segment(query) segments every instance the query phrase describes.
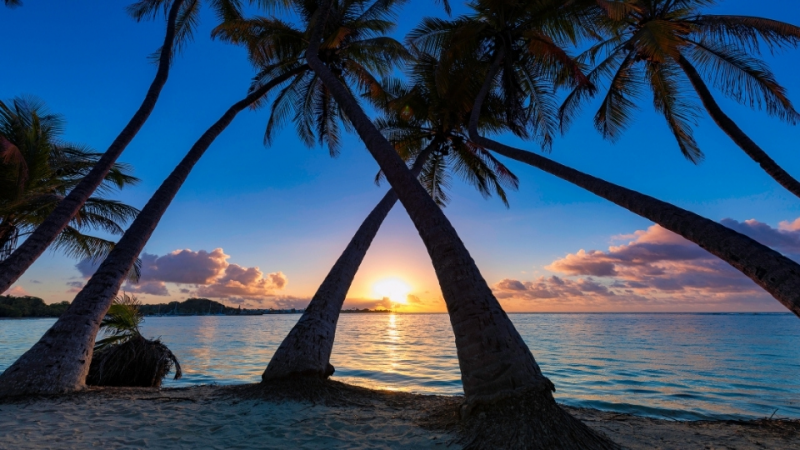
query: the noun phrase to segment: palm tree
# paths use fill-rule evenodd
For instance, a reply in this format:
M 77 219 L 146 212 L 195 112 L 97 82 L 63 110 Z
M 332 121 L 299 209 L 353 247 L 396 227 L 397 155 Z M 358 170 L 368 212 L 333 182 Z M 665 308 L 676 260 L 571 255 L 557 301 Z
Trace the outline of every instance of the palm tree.
M 395 25 L 390 20 L 397 5 L 406 0 L 349 0 L 344 4 L 340 14 L 330 22 L 338 26 L 332 26 L 319 56 L 334 68 L 339 81 L 350 89 L 377 95 L 380 90 L 379 77 L 388 76 L 395 65 L 409 59 L 410 55 L 401 43 L 384 35 Z M 266 145 L 271 144 L 276 132 L 290 119 L 294 124 L 297 134 L 305 145 L 312 147 L 316 143 L 327 146 L 332 157 L 338 156 L 340 150 L 341 128 L 349 131 L 353 128 L 347 117 L 316 74 L 309 70 L 296 77 L 278 93 L 270 107 L 270 117 L 265 127 L 264 140 Z M 258 68 L 267 67 L 274 58 L 277 45 L 294 55 L 303 54 L 308 44 L 308 29 L 273 17 L 257 17 L 251 19 L 227 20 L 214 31 L 214 36 L 246 47 L 252 63 Z M 302 23 L 307 24 L 315 10 L 315 1 L 304 1 L 293 4 Z M 270 75 L 261 69 L 255 82 L 268 79 Z
M 706 84 L 707 79 L 725 95 L 742 104 L 766 109 L 767 113 L 791 124 L 796 124 L 800 116 L 764 61 L 756 57 L 764 45 L 772 52 L 788 46 L 796 47 L 800 41 L 800 27 L 778 21 L 756 17 L 702 14 L 702 8 L 710 4 L 709 0 L 685 0 L 680 2 L 663 0 L 631 0 L 622 8 L 607 8 L 605 24 L 610 30 L 609 37 L 591 47 L 581 56 L 596 67 L 587 75 L 594 85 L 607 80 L 608 88 L 595 118 L 595 125 L 605 137 L 616 139 L 632 120 L 636 97 L 644 87 L 652 90 L 655 107 L 666 119 L 685 157 L 696 164 L 704 156 L 693 136 L 692 127 L 697 117 L 695 104 L 688 96 L 681 75 L 685 75 L 710 116 L 721 129 L 774 179 L 793 194 L 800 197 L 800 183 L 776 163 L 738 127 L 736 123 L 721 110 Z M 584 100 L 594 95 L 584 86 L 579 87 L 568 97 L 561 110 L 562 122 L 566 127 Z
M 357 132 L 376 161 L 415 225 L 431 257 L 449 314 L 454 333 L 466 399 L 462 414 L 467 415 L 479 403 L 490 409 L 494 406 L 502 408 L 505 401 L 517 405 L 526 419 L 525 446 L 541 448 L 616 448 L 615 444 L 600 436 L 559 408 L 552 397 L 553 385 L 542 373 L 532 354 L 500 305 L 453 227 L 436 203 L 408 169 L 392 145 L 380 132 L 361 108 L 353 95 L 338 81 L 334 72 L 318 57 L 323 29 L 330 14 L 335 17 L 340 2 L 324 0 L 316 13 L 312 36 L 306 56 L 308 64 L 320 78 L 347 115 Z
M 100 386 L 159 387 L 170 370 L 175 366 L 175 380 L 180 379 L 183 373 L 176 356 L 158 339 L 150 340 L 144 338 L 141 333 L 140 326 L 144 319 L 140 309 L 141 304 L 135 296 L 124 294 L 115 298 L 101 324 L 100 328 L 106 336 L 95 343 L 94 352 L 86 384 Z
M 524 28 L 517 39 L 506 39 L 505 25 L 473 38 L 472 49 L 483 49 L 484 63 L 483 68 L 485 72 L 484 85 L 476 99 L 472 112 L 469 129 L 472 141 L 499 154 L 538 168 L 589 191 L 655 223 L 695 243 L 726 262 L 750 278 L 800 318 L 800 265 L 777 252 L 720 224 L 673 205 L 567 167 L 534 153 L 505 145 L 481 135 L 477 129 L 478 117 L 484 100 L 493 89 L 505 89 L 508 85 L 499 80 L 510 77 L 502 72 L 514 72 L 516 68 L 512 63 L 510 69 L 506 64 L 520 58 L 524 61 L 531 59 L 546 68 L 558 61 L 563 61 L 562 67 L 553 74 L 555 81 L 571 80 L 576 84 L 590 82 L 587 78 L 576 72 L 570 77 L 563 72 L 575 72 L 578 66 L 569 60 L 550 43 L 569 42 L 577 33 L 565 33 L 558 30 L 560 26 L 548 32 L 545 39 L 526 39 Z M 469 42 L 470 29 L 463 25 L 478 21 L 482 26 L 491 21 L 485 15 L 494 14 L 500 17 L 520 17 L 486 8 L 473 18 L 464 18 L 452 25 L 443 24 L 431 32 L 424 30 L 414 35 L 422 46 L 435 42 L 439 48 L 447 48 L 457 36 L 459 42 Z M 534 7 L 529 19 L 522 21 L 522 26 L 532 28 L 530 34 L 541 37 L 544 31 L 553 29 L 555 24 L 549 22 L 541 23 L 540 18 L 560 17 L 556 14 L 539 14 Z M 594 5 L 588 5 L 587 12 L 564 15 L 563 19 L 595 17 Z M 501 3 L 505 0 L 487 0 L 478 2 L 482 5 Z M 557 2 L 549 7 L 558 8 L 561 2 Z M 575 29 L 574 25 L 566 24 L 567 29 Z M 612 2 L 597 2 L 604 5 Z M 567 5 L 575 6 L 577 2 Z
M 101 185 L 119 157 L 144 124 L 153 110 L 160 94 L 167 80 L 176 37 L 176 23 L 181 15 L 182 10 L 196 2 L 189 1 L 185 6 L 183 0 L 173 0 L 167 14 L 167 28 L 163 45 L 159 55 L 158 69 L 142 104 L 122 131 L 90 171 L 58 204 L 47 217 L 9 257 L 0 263 L 0 292 L 6 291 L 60 235 L 78 213 L 94 192 Z M 145 19 L 146 14 L 138 14 L 141 5 L 155 3 L 160 0 L 140 0 L 129 7 L 131 12 L 137 20 Z
M 43 221 L 59 202 L 91 169 L 101 156 L 85 147 L 62 142 L 59 138 L 63 131 L 63 117 L 49 113 L 41 101 L 31 98 L 15 98 L 7 103 L 0 101 L 0 262 L 15 249 L 17 240 L 28 235 Z M 69 224 L 56 238 L 53 249 L 62 251 L 72 257 L 97 260 L 104 258 L 115 244 L 111 241 L 84 233 L 87 229 L 99 229 L 112 234 L 122 235 L 125 223 L 135 217 L 139 210 L 120 202 L 99 196 L 89 198 Z M 98 193 L 103 194 L 137 183 L 138 179 L 130 175 L 130 168 L 123 164 L 114 164 L 99 187 Z
M 489 196 L 493 191 L 508 205 L 503 185 L 516 188 L 518 180 L 507 168 L 497 161 L 485 150 L 469 143 L 464 127 L 474 93 L 480 86 L 463 70 L 449 74 L 451 78 L 462 82 L 448 84 L 448 90 L 438 89 L 435 68 L 438 62 L 431 55 L 418 55 L 413 72 L 416 83 L 413 88 L 407 88 L 399 82 L 391 82 L 378 94 L 378 105 L 387 111 L 388 117 L 380 121 L 378 126 L 392 141 L 398 153 L 406 160 L 415 159 L 411 172 L 416 178 L 422 173 L 421 182 L 437 204 L 444 206 L 448 200 L 445 189 L 449 184 L 449 170 L 453 171 L 475 186 L 482 195 Z M 397 201 L 397 195 L 390 189 L 375 208 L 371 211 L 321 284 L 302 316 L 275 352 L 262 376 L 263 380 L 283 379 L 299 375 L 326 378 L 334 372 L 330 359 L 335 337 L 336 326 L 345 298 L 358 269 L 381 225 Z M 502 125 L 496 118 L 495 111 L 490 111 L 482 117 L 481 129 L 496 129 Z
M 242 110 L 257 105 L 274 87 L 303 76 L 309 67 L 302 61 L 304 45 L 309 39 L 301 34 L 296 36 L 302 44 L 277 31 L 273 33 L 266 32 L 261 38 L 271 35 L 276 38 L 257 47 L 248 47 L 252 51 L 250 58 L 261 63 L 261 70 L 248 95 L 232 106 L 200 138 L 154 194 L 126 232 L 86 285 L 75 298 L 70 307 L 36 344 L 0 375 L 0 397 L 32 393 L 52 393 L 72 391 L 83 387 L 92 356 L 93 344 L 101 322 L 124 279 L 124 275 L 132 266 L 193 167 L 213 142 Z M 368 61 L 382 57 L 371 52 L 353 51 L 353 58 Z M 366 27 L 384 27 L 379 21 L 364 21 Z M 231 10 L 232 20 L 240 24 L 242 20 L 239 13 Z M 359 23 L 345 22 L 340 29 L 349 26 L 354 30 Z M 335 33 L 329 41 L 342 42 Z M 336 44 L 332 44 L 328 53 L 334 55 Z M 339 34 L 338 28 L 331 31 Z

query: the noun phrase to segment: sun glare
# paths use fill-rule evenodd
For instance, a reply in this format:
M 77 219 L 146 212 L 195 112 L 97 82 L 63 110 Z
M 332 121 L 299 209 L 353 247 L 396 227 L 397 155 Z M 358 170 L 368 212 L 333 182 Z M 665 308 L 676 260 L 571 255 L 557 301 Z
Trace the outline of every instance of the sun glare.
M 389 298 L 393 303 L 406 304 L 408 295 L 411 291 L 411 287 L 407 283 L 400 279 L 396 278 L 388 278 L 376 282 L 373 286 L 373 293 L 380 298 Z

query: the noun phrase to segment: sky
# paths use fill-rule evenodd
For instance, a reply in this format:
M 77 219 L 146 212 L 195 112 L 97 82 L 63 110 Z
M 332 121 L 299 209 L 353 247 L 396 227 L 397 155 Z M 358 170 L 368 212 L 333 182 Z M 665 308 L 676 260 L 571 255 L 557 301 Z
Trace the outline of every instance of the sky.
M 242 112 L 206 153 L 175 199 L 142 254 L 144 269 L 141 283 L 123 287 L 147 303 L 162 303 L 199 296 L 248 307 L 304 307 L 363 219 L 389 188 L 373 183 L 378 166 L 355 135 L 346 135 L 340 156 L 332 159 L 325 148 L 306 148 L 287 125 L 268 148 L 262 144 L 267 110 Z M 509 160 L 502 160 L 520 178 L 520 189 L 509 194 L 509 209 L 496 198 L 484 199 L 471 187 L 455 179 L 446 213 L 507 312 L 785 311 L 783 307 L 744 276 L 691 243 L 619 207 L 537 169 Z M 35 95 L 67 120 L 64 139 L 104 151 L 138 107 L 156 71 L 148 56 L 161 45 L 164 19 L 137 23 L 125 14 L 126 1 L 26 1 L 19 9 L 0 8 L 0 39 L 3 43 L 0 99 L 5 101 L 21 95 Z M 696 166 L 682 156 L 662 117 L 655 114 L 648 97 L 642 97 L 635 123 L 616 143 L 605 141 L 591 125 L 595 104 L 589 104 L 567 134 L 557 139 L 549 156 L 560 163 L 674 204 L 743 232 L 800 261 L 800 201 L 775 183 L 705 116 L 701 116 L 694 134 L 707 158 Z M 209 38 L 216 21 L 206 9 L 194 40 L 177 56 L 155 111 L 120 159 L 132 165 L 142 182 L 115 195 L 140 209 L 199 136 L 232 104 L 245 95 L 253 72 L 242 49 Z M 427 252 L 410 220 L 398 204 L 384 223 L 352 285 L 345 308 L 393 307 L 408 312 L 442 312 L 446 310 Z M 92 265 L 47 251 L 8 293 L 34 295 L 51 302 L 71 300 L 93 271 Z M 728 100 L 714 90 L 721 107 L 788 172 L 800 177 L 800 159 L 796 155 L 800 129 Z M 712 13 L 760 15 L 800 25 L 800 4 L 778 0 L 727 0 L 708 10 Z M 799 49 L 764 57 L 795 102 L 800 102 Z M 428 0 L 411 0 L 403 9 L 393 36 L 400 39 L 426 15 L 445 15 Z M 502 141 L 538 152 L 535 144 L 500 135 Z M 455 1 L 454 15 L 467 11 L 463 3 Z

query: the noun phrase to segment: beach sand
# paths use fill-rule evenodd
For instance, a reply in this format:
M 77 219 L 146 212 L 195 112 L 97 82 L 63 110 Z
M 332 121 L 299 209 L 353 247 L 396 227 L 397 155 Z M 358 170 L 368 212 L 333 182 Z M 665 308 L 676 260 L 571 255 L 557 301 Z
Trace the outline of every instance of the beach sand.
M 457 406 L 460 398 L 428 396 L 363 389 L 336 383 L 336 388 L 321 396 L 315 392 L 288 395 L 277 390 L 265 392 L 256 386 L 202 386 L 184 389 L 94 388 L 75 394 L 0 403 L 0 449 L 152 448 L 303 448 L 398 449 L 461 448 L 454 430 L 431 425 L 431 412 Z M 682 422 L 652 419 L 585 409 L 566 408 L 574 415 L 625 447 L 633 449 L 764 449 L 800 448 L 800 421 L 765 420 L 748 422 Z

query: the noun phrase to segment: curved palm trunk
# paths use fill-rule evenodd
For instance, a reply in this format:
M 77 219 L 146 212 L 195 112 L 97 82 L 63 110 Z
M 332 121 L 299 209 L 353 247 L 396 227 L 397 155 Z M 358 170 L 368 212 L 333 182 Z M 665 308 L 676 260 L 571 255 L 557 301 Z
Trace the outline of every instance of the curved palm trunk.
M 518 407 L 512 419 L 525 429 L 507 430 L 515 436 L 500 438 L 514 440 L 521 436 L 522 441 L 514 443 L 487 444 L 486 448 L 504 447 L 554 449 L 613 448 L 617 446 L 559 408 L 552 396 L 554 386 L 542 373 L 532 354 L 493 294 L 455 230 L 441 210 L 404 164 L 391 145 L 368 118 L 355 99 L 318 57 L 322 24 L 331 3 L 327 1 L 322 4 L 306 56 L 308 63 L 345 112 L 364 143 L 381 168 L 416 227 L 430 255 L 447 307 L 454 334 L 463 386 L 467 403 L 462 408 L 462 417 L 468 416 L 471 409 L 478 405 L 488 410 L 491 415 Z M 482 428 L 478 418 L 479 423 L 471 428 L 478 431 L 477 439 L 491 439 L 491 428 Z M 472 446 L 479 448 L 480 444 L 473 442 Z
M 172 57 L 175 34 L 175 26 L 177 15 L 184 0 L 174 0 L 168 15 L 167 28 L 156 75 L 140 107 L 122 131 L 88 174 L 81 181 L 56 207 L 45 220 L 7 259 L 0 264 L 0 293 L 11 287 L 59 235 L 102 182 L 116 161 L 144 124 L 153 110 L 163 88 L 167 81 Z
M 4 260 L 13 250 L 16 244 L 17 228 L 13 225 L 3 222 L 5 223 L 0 223 L 0 261 Z M 4 291 L 0 291 L 1 295 Z
M 356 100 L 318 56 L 323 19 L 318 19 L 306 57 L 308 63 L 345 112 L 367 148 L 375 159 L 415 225 L 430 255 L 448 309 L 455 338 L 464 391 L 468 402 L 487 401 L 525 391 L 536 391 L 548 397 L 554 386 L 542 373 L 533 356 L 488 286 L 466 248 L 447 218 L 406 166 L 391 145 L 368 118 Z M 331 2 L 323 2 L 317 17 L 325 19 Z
M 362 261 L 385 219 L 397 200 L 394 190 L 390 189 L 363 222 L 316 292 L 300 319 L 280 345 L 271 359 L 262 376 L 263 381 L 299 376 L 327 378 L 335 371 L 330 361 L 338 319 L 348 291 Z M 437 144 L 436 139 L 419 154 L 411 170 L 412 174 L 417 177 L 429 155 Z
M 470 138 L 475 142 L 499 154 L 533 166 L 583 188 L 636 214 L 648 219 L 696 244 L 728 263 L 758 284 L 800 318 L 800 264 L 753 240 L 718 223 L 673 205 L 567 167 L 534 153 L 507 146 L 482 136 L 477 131 L 478 118 L 482 104 L 498 71 L 502 54 L 495 59 L 474 105 L 469 124 Z
M 676 60 L 688 77 L 708 113 L 719 127 L 752 159 L 760 165 L 763 170 L 777 182 L 796 196 L 800 198 L 800 182 L 790 175 L 771 158 L 737 126 L 735 122 L 722 111 L 697 71 L 685 57 L 681 56 Z
M 34 393 L 48 394 L 74 391 L 84 387 L 93 352 L 93 347 L 100 324 L 126 276 L 168 207 L 192 169 L 219 134 L 230 124 L 237 114 L 258 100 L 272 88 L 296 74 L 306 70 L 308 66 L 301 66 L 273 80 L 234 105 L 212 126 L 201 137 L 154 194 L 129 228 L 67 310 L 36 344 L 0 375 L 0 397 Z

